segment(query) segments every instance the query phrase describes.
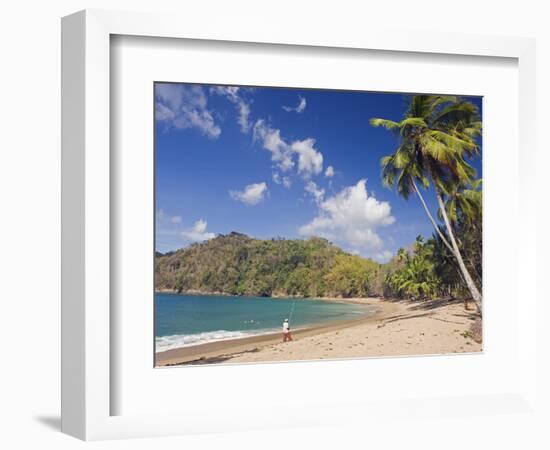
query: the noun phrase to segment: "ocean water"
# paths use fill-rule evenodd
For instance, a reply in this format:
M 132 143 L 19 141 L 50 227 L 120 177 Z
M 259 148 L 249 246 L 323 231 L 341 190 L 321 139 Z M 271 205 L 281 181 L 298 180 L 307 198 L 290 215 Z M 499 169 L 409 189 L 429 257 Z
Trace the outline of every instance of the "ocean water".
M 358 305 L 309 299 L 298 299 L 222 296 L 184 295 L 157 293 L 155 297 L 155 331 L 157 352 L 174 348 L 279 331 L 285 318 L 289 318 L 291 330 L 313 325 L 356 318 L 374 312 L 374 308 L 370 306 Z

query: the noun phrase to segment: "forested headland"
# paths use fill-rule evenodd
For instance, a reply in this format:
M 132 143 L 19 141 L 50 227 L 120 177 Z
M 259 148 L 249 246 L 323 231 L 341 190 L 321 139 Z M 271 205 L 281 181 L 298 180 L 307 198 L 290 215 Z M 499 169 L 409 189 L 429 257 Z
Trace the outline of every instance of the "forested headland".
M 156 255 L 156 289 L 183 293 L 187 292 L 207 294 L 211 293 L 233 295 L 319 297 L 339 297 L 343 298 L 372 296 L 426 299 L 440 297 L 454 297 L 467 296 L 467 288 L 462 282 L 457 271 L 449 267 L 449 257 L 445 248 L 434 238 L 425 241 L 420 237 L 408 249 L 401 249 L 392 260 L 384 264 L 345 252 L 325 239 L 315 238 L 304 240 L 277 239 L 265 240 L 254 239 L 242 234 L 233 232 L 174 252 Z

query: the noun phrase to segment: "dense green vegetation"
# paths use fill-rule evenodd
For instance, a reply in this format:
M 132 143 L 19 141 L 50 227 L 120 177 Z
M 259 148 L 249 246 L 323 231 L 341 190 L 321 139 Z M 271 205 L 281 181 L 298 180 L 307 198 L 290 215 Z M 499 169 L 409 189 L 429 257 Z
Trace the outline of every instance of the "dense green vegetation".
M 393 268 L 387 271 L 387 275 L 384 281 L 385 295 L 400 298 L 428 299 L 441 298 L 470 298 L 468 288 L 461 277 L 453 257 L 437 234 L 425 241 L 420 235 L 409 251 L 400 249 L 395 259 Z
M 468 286 L 463 277 L 454 255 L 444 242 L 440 234 L 448 240 L 445 228 L 441 227 L 426 241 L 419 235 L 409 252 L 401 248 L 394 260 L 395 266 L 389 271 L 385 281 L 385 294 L 397 297 L 425 299 L 441 297 L 457 297 L 466 298 L 471 297 Z M 482 284 L 482 240 L 481 179 L 449 199 L 445 205 L 455 237 L 457 243 L 460 247 L 465 266 L 468 271 L 472 276 L 474 283 L 481 288 Z
M 203 243 L 199 243 L 166 255 L 156 257 L 156 290 L 168 289 L 183 292 L 223 293 L 235 295 L 284 296 L 314 297 L 327 296 L 355 297 L 380 294 L 385 274 L 383 266 L 371 260 L 348 254 L 324 239 L 316 238 L 305 240 L 288 240 L 284 239 L 262 240 L 254 239 L 239 233 L 232 233 L 228 235 L 222 235 Z

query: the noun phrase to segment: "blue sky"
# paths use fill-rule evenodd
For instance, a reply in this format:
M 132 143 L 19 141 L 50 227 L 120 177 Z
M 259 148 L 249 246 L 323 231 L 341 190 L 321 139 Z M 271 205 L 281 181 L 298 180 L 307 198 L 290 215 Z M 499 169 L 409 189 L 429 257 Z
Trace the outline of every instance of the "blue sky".
M 235 230 L 257 238 L 306 238 L 313 235 L 325 237 L 347 251 L 386 262 L 401 247 L 410 245 L 419 234 L 428 237 L 433 231 L 416 196 L 404 200 L 381 184 L 380 158 L 396 150 L 397 138 L 389 132 L 369 126 L 369 118 L 378 117 L 399 120 L 406 108 L 407 96 L 402 94 L 279 88 L 263 88 L 155 83 L 156 245 L 158 251 L 167 252 Z M 436 211 L 433 192 L 427 191 L 425 196 L 432 211 Z M 481 177 L 481 157 L 472 162 Z M 468 98 L 481 108 L 481 98 Z

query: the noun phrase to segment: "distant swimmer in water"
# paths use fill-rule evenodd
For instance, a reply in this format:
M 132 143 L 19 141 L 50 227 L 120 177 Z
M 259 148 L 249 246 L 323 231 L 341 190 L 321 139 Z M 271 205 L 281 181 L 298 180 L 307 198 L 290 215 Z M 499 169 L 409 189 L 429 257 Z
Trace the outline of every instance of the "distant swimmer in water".
M 285 319 L 283 323 L 283 343 L 288 341 L 292 341 L 293 340 L 290 332 L 289 322 L 288 319 Z

